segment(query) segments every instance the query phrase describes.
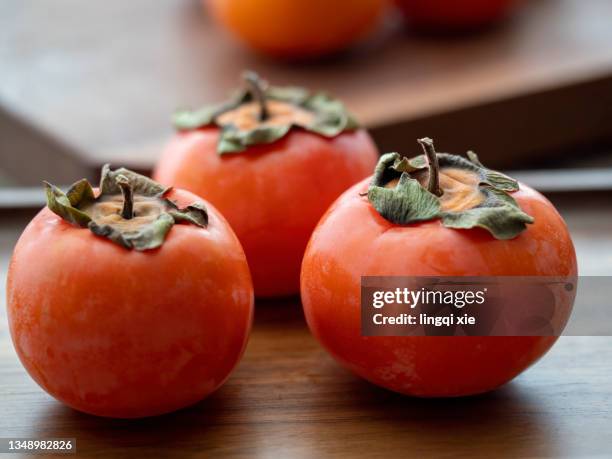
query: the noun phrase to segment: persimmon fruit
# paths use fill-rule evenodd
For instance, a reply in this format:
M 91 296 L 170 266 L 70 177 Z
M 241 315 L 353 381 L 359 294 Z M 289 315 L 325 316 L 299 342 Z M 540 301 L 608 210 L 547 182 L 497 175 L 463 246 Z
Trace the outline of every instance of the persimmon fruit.
M 405 394 L 424 397 L 469 395 L 489 391 L 513 379 L 547 352 L 556 340 L 557 336 L 361 336 L 360 282 L 362 276 L 559 276 L 573 278 L 578 274 L 574 248 L 564 221 L 549 201 L 535 190 L 483 167 L 473 154 L 470 161 L 458 156 L 432 153 L 433 143 L 423 138 L 430 160 L 423 155 L 410 160 L 400 158 L 397 154 L 383 155 L 373 177 L 367 178 L 344 193 L 325 214 L 312 236 L 304 258 L 301 277 L 302 301 L 307 321 L 313 334 L 337 361 L 360 376 L 380 386 Z
M 332 2 L 324 0 L 204 0 L 204 3 L 215 18 L 244 43 L 257 51 L 276 57 L 298 59 L 318 57 L 342 50 L 363 38 L 376 27 L 388 4 L 387 0 L 336 0 Z
M 266 87 L 250 73 L 249 81 L 255 85 L 240 93 L 228 104 L 192 112 L 179 112 L 175 120 L 179 131 L 166 148 L 156 166 L 153 177 L 161 183 L 186 189 L 206 198 L 223 213 L 238 236 L 247 256 L 257 296 L 272 297 L 299 293 L 299 276 L 302 257 L 309 238 L 318 221 L 330 204 L 347 188 L 368 175 L 378 159 L 378 152 L 368 133 L 356 125 L 341 103 L 322 94 L 312 94 L 300 88 Z
M 124 169 L 113 171 L 105 168 L 100 192 L 95 192 L 86 180 L 77 182 L 66 194 L 47 184 L 48 205 L 30 222 L 17 243 L 8 271 L 7 298 L 10 333 L 19 358 L 33 379 L 52 396 L 77 410 L 100 416 L 134 418 L 162 414 L 196 403 L 221 386 L 241 357 L 249 336 L 253 311 L 253 289 L 245 256 L 238 240 L 221 214 L 199 197 L 179 189 L 168 190 L 150 180 Z
M 438 30 L 460 30 L 476 28 L 499 22 L 511 13 L 520 0 L 395 0 L 397 5 L 411 24 L 417 27 Z

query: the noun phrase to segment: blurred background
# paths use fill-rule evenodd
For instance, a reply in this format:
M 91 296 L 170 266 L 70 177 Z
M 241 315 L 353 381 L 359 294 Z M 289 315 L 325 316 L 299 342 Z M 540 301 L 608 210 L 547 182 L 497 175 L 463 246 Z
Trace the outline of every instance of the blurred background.
M 242 69 L 251 68 L 275 84 L 296 84 L 327 91 L 339 97 L 372 132 L 382 151 L 396 150 L 409 156 L 419 152 L 414 139 L 427 135 L 434 138 L 440 151 L 460 153 L 473 148 L 489 166 L 509 170 L 533 171 L 519 176 L 545 192 L 612 189 L 612 3 L 608 0 L 470 0 L 460 8 L 445 0 L 366 0 L 284 2 L 277 0 L 185 0 L 84 2 L 76 0 L 2 0 L 0 8 L 0 207 L 38 206 L 43 202 L 39 187 L 42 178 L 65 185 L 83 176 L 94 179 L 101 163 L 109 162 L 148 171 L 172 133 L 169 117 L 174 110 L 223 100 L 229 90 L 237 86 Z

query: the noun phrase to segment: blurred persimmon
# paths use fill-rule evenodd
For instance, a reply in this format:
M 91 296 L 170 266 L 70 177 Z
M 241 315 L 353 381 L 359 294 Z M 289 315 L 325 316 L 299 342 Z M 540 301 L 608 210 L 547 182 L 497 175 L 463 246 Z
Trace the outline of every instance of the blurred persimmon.
M 160 183 L 185 189 L 204 197 L 222 212 L 238 236 L 247 256 L 257 297 L 269 297 L 291 295 L 298 292 L 301 261 L 308 241 L 318 221 L 332 202 L 347 188 L 366 177 L 377 162 L 378 150 L 367 131 L 360 126 L 340 101 L 320 92 L 310 92 L 303 88 L 271 86 L 252 72 L 245 72 L 245 89 L 238 90 L 229 101 L 195 110 L 183 110 L 175 114 L 174 123 L 178 131 L 158 161 L 153 175 Z
M 204 4 L 208 7 L 215 18 L 246 44 L 260 52 L 283 58 L 311 58 L 328 54 L 342 50 L 364 37 L 377 25 L 389 1 L 383 0 L 335 0 L 331 3 L 327 0 L 204 0 Z
M 395 0 L 397 5 L 404 14 L 410 23 L 416 27 L 441 30 L 461 30 L 482 27 L 499 21 L 506 17 L 518 2 L 518 0 Z

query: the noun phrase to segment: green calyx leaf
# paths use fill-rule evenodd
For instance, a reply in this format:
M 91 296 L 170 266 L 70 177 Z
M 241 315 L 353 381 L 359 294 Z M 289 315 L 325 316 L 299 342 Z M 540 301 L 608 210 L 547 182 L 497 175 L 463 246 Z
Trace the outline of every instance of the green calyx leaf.
M 325 137 L 335 137 L 345 131 L 355 130 L 359 128 L 359 124 L 346 109 L 342 102 L 329 96 L 324 93 L 317 93 L 304 100 L 300 106 L 316 114 L 315 119 L 313 123 L 306 125 L 296 125 L 299 127 L 319 134 Z
M 169 189 L 147 177 L 124 168 L 120 168 L 114 171 L 110 170 L 110 165 L 107 164 L 102 167 L 100 186 L 100 195 L 116 195 L 121 194 L 121 189 L 118 183 L 119 176 L 124 176 L 130 184 L 134 194 L 149 197 L 156 197 L 163 196 Z
M 75 183 L 66 194 L 58 188 L 45 182 L 48 208 L 67 222 L 82 228 L 88 228 L 95 235 L 106 238 L 128 249 L 143 251 L 155 249 L 162 246 L 171 228 L 178 223 L 187 223 L 203 228 L 208 227 L 208 215 L 205 205 L 200 202 L 196 202 L 182 209 L 165 197 L 169 189 L 144 176 L 123 168 L 114 171 L 106 164 L 102 170 L 99 194 L 96 198 L 92 185 L 85 179 Z
M 179 209 L 172 201 L 166 201 L 171 208 L 169 213 L 173 218 L 175 222 L 187 222 L 203 228 L 208 227 L 208 213 L 204 204 L 200 202 L 197 202 L 190 205 L 183 209 Z
M 108 224 L 99 224 L 94 221 L 90 222 L 89 229 L 96 235 L 107 238 L 116 243 L 128 249 L 134 249 L 138 251 L 144 251 L 154 249 L 160 247 L 163 243 L 168 233 L 176 221 L 167 213 L 162 213 L 155 220 L 132 231 L 123 231 L 116 226 Z
M 436 196 L 432 194 L 422 187 L 416 179 L 411 178 L 409 174 L 403 173 L 400 178 L 398 184 L 393 188 L 377 187 L 379 186 L 370 187 L 368 191 L 368 198 L 377 211 L 385 218 L 390 221 L 397 224 L 413 223 L 430 220 L 437 217 L 440 212 L 440 204 Z
M 278 126 L 260 126 L 251 130 L 239 130 L 227 125 L 222 129 L 217 150 L 219 154 L 230 153 L 237 153 L 245 151 L 249 146 L 272 143 L 284 137 L 291 130 L 291 125 L 282 125 Z
M 218 154 L 238 153 L 243 152 L 251 146 L 272 143 L 285 137 L 292 129 L 297 128 L 312 132 L 328 138 L 333 138 L 346 131 L 358 129 L 359 125 L 340 101 L 322 93 L 311 93 L 303 88 L 295 87 L 279 87 L 269 86 L 252 72 L 247 72 L 244 79 L 252 86 L 237 92 L 228 103 L 205 107 L 195 110 L 181 110 L 176 112 L 173 117 L 174 126 L 179 130 L 189 130 L 212 126 L 221 127 L 220 138 L 217 148 Z M 222 116 L 252 102 L 260 104 L 264 116 L 247 128 L 238 126 L 233 122 L 224 120 Z M 307 117 L 296 116 L 287 116 L 286 111 L 276 114 L 273 108 L 265 108 L 275 102 L 280 102 L 312 115 Z M 279 122 L 274 119 L 278 116 L 283 117 Z
M 485 168 L 473 152 L 468 152 L 468 158 L 442 153 L 436 154 L 439 165 L 439 171 L 433 171 L 425 155 L 420 155 L 409 159 L 401 156 L 397 153 L 389 153 L 382 156 L 377 164 L 373 178 L 367 193 L 368 199 L 381 216 L 396 224 L 410 224 L 439 218 L 443 225 L 450 228 L 467 229 L 478 227 L 486 230 L 497 239 L 511 239 L 519 235 L 535 220 L 523 211 L 510 193 L 519 190 L 518 182 L 499 172 Z M 462 206 L 460 201 L 458 210 L 444 208 L 444 198 L 452 199 L 452 189 L 447 190 L 448 195 L 437 196 L 425 188 L 421 182 L 432 173 L 442 174 L 453 170 L 452 180 L 458 180 L 457 175 L 470 179 L 460 184 L 466 189 L 473 188 L 472 197 L 476 196 L 474 203 L 468 202 Z
M 533 218 L 521 210 L 519 206 L 513 198 L 503 191 L 486 186 L 481 188 L 486 196 L 485 201 L 479 206 L 459 212 L 441 212 L 440 216 L 444 225 L 449 228 L 466 229 L 477 227 L 487 230 L 497 239 L 513 239 L 526 229 L 526 225 L 534 222 Z
M 196 129 L 210 125 L 213 125 L 217 116 L 229 110 L 236 108 L 238 104 L 236 100 L 229 103 L 207 106 L 194 110 L 179 110 L 174 113 L 172 117 L 173 125 L 180 130 L 189 130 Z
M 87 227 L 91 219 L 87 214 L 78 209 L 80 206 L 88 204 L 95 200 L 93 189 L 87 180 L 83 179 L 71 186 L 67 193 L 54 186 L 47 182 L 44 183 L 46 193 L 47 205 L 53 212 L 72 224 L 82 227 Z

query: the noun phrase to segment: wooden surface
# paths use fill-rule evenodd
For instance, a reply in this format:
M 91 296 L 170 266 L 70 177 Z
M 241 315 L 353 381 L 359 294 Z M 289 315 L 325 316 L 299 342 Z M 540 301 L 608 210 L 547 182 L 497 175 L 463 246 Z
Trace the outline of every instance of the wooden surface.
M 244 68 L 253 68 L 278 84 L 302 84 L 336 93 L 373 132 L 382 149 L 415 150 L 414 138 L 428 135 L 436 138 L 441 148 L 462 151 L 472 147 L 492 166 L 510 168 L 526 167 L 511 162 L 526 155 L 539 157 L 550 150 L 612 140 L 612 51 L 611 2 L 607 0 L 530 0 L 506 25 L 483 33 L 464 36 L 426 37 L 408 33 L 393 19 L 364 45 L 331 61 L 306 64 L 283 64 L 259 57 L 239 46 L 205 16 L 199 0 L 146 0 L 91 2 L 68 0 L 41 2 L 34 0 L 4 0 L 0 6 L 0 105 L 0 166 L 19 176 L 18 163 L 29 162 L 33 169 L 18 179 L 25 184 L 38 184 L 43 176 L 60 182 L 67 173 L 56 147 L 63 146 L 64 157 L 82 167 L 109 161 L 134 167 L 150 168 L 171 132 L 168 115 L 177 107 L 217 101 L 238 83 L 238 76 Z M 33 129 L 24 134 L 14 127 L 22 122 Z M 49 149 L 43 148 L 50 134 L 57 138 Z
M 504 388 L 484 396 L 446 400 L 423 400 L 403 397 L 368 384 L 337 366 L 312 338 L 305 326 L 298 299 L 258 304 L 255 324 L 246 354 L 228 382 L 211 397 L 193 407 L 170 415 L 137 421 L 100 419 L 73 411 L 50 398 L 28 377 L 15 356 L 8 335 L 4 307 L 0 324 L 0 436 L 76 437 L 78 456 L 99 458 L 210 457 L 318 458 L 323 457 L 461 457 L 484 458 L 515 457 L 610 457 L 612 450 L 612 337 L 562 337 L 549 354 L 536 365 Z M 604 196 L 601 200 L 564 200 L 557 203 L 571 229 L 578 253 L 581 274 L 589 275 L 612 275 L 612 202 Z M 4 278 L 10 252 L 26 218 L 4 219 L 0 228 L 0 275 Z

